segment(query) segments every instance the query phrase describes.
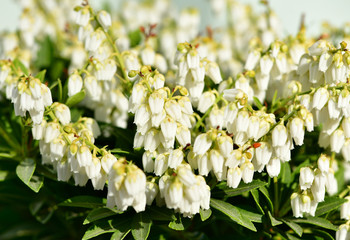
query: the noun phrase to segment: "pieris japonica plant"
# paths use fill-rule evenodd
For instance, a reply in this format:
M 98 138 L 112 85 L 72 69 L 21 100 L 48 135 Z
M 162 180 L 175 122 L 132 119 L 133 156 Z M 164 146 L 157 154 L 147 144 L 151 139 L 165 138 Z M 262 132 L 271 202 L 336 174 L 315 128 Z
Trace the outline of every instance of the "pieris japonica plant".
M 17 32 L 2 32 L 0 41 L 0 239 L 223 239 L 350 239 L 350 81 L 350 52 L 347 47 L 350 42 L 350 33 L 344 28 L 326 27 L 320 35 L 309 37 L 303 21 L 297 36 L 281 36 L 279 20 L 266 1 L 261 1 L 267 11 L 258 13 L 236 0 L 211 0 L 213 14 L 225 14 L 227 21 L 220 29 L 202 28 L 200 10 L 186 7 L 177 13 L 171 0 L 124 1 L 116 13 L 107 7 L 103 10 L 93 8 L 87 0 L 23 0 L 18 2 L 23 9 Z

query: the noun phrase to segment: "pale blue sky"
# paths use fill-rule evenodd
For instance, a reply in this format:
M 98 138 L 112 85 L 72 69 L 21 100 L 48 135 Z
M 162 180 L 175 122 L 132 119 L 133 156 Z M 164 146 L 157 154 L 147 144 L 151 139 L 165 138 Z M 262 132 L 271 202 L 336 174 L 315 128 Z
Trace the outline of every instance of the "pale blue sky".
M 270 4 L 277 13 L 281 19 L 283 28 L 285 33 L 296 33 L 300 22 L 300 17 L 302 13 L 305 13 L 307 19 L 305 19 L 309 34 L 317 34 L 320 30 L 321 22 L 326 20 L 335 25 L 340 26 L 345 22 L 350 22 L 350 15 L 347 13 L 350 8 L 350 0 L 270 0 Z M 20 8 L 16 5 L 15 0 L 0 0 L 0 30 L 13 30 L 17 28 L 20 12 Z M 178 6 L 200 6 L 203 13 L 207 16 L 204 20 L 203 26 L 210 25 L 217 26 L 218 23 L 213 23 L 216 21 L 206 5 L 208 4 L 208 0 L 173 0 L 174 4 L 176 2 Z M 259 4 L 259 0 L 240 0 L 244 3 L 251 3 L 254 7 L 254 9 L 263 10 Z M 89 0 L 92 4 L 96 5 L 104 1 L 100 0 Z M 117 5 L 118 0 L 109 0 L 113 6 Z

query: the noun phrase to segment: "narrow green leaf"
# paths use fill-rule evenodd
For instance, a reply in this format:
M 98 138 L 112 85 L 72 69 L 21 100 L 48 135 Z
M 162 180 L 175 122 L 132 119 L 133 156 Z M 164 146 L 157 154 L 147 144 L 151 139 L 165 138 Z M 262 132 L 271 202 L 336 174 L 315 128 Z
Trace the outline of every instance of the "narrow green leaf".
M 211 215 L 212 213 L 211 209 L 203 210 L 205 209 L 200 209 L 200 216 L 202 221 L 206 221 Z
M 292 178 L 291 177 L 291 171 L 290 166 L 288 162 L 283 162 L 285 163 L 281 163 L 281 170 L 280 175 L 279 177 L 281 178 L 281 182 L 285 184 L 287 184 L 291 183 Z
M 34 160 L 30 158 L 27 158 L 19 164 L 16 169 L 16 173 L 17 175 L 22 181 L 24 183 L 31 189 L 35 192 L 39 192 L 39 191 L 43 185 L 43 177 L 33 176 L 36 166 L 36 164 Z
M 174 221 L 177 219 L 175 215 L 173 210 L 163 207 L 152 206 L 151 208 L 147 209 L 146 213 L 152 220 L 159 221 Z
M 257 231 L 254 225 L 251 221 L 251 220 L 241 214 L 240 210 L 236 207 L 226 202 L 219 200 L 215 199 L 211 199 L 210 203 L 211 207 L 212 207 L 221 212 L 227 216 L 232 220 L 237 223 L 253 231 Z
M 135 215 L 133 219 L 131 232 L 135 240 L 144 240 L 148 238 L 150 231 L 152 223 L 152 221 L 147 214 L 143 213 L 139 213 Z
M 268 211 L 268 215 L 272 226 L 276 226 L 282 224 L 282 222 L 273 217 L 270 211 Z
M 263 215 L 261 214 L 246 210 L 236 206 L 236 208 L 240 211 L 241 215 L 247 217 L 251 222 L 262 223 L 262 219 Z
M 313 233 L 317 235 L 318 236 L 322 237 L 323 240 L 334 240 L 333 236 L 331 236 L 328 232 L 317 229 L 313 229 Z
M 113 240 L 121 240 L 125 238 L 129 233 L 131 230 L 131 222 L 132 218 L 130 216 L 124 217 L 120 216 L 121 220 L 118 219 L 113 221 L 114 225 L 116 225 L 115 227 L 115 231 L 111 237 L 110 239 Z
M 27 68 L 25 66 L 20 60 L 16 58 L 13 62 L 13 63 L 16 68 L 21 70 L 25 75 L 29 76 L 29 72 Z
M 46 74 L 46 70 L 42 70 L 42 71 L 38 73 L 35 77 L 39 79 L 42 83 L 44 82 L 45 74 Z
M 85 97 L 85 91 L 83 90 L 78 93 L 68 98 L 65 104 L 69 107 L 71 107 L 81 102 Z
M 266 187 L 264 186 L 259 188 L 260 191 L 265 197 L 269 206 L 270 211 L 273 212 L 274 208 L 272 201 L 271 201 L 269 193 Z
M 310 216 L 305 219 L 304 218 L 300 219 L 294 219 L 293 222 L 300 223 L 309 224 L 321 227 L 327 229 L 333 230 L 336 231 L 337 229 L 337 227 L 335 226 L 329 221 L 323 218 L 316 217 L 312 217 Z
M 254 102 L 256 106 L 257 106 L 259 110 L 263 108 L 263 106 L 259 99 L 257 97 L 253 97 Z
M 303 228 L 301 226 L 294 222 L 284 219 L 281 220 L 294 231 L 297 235 L 301 237 L 303 233 Z
M 101 198 L 90 196 L 76 196 L 71 198 L 70 198 L 61 203 L 57 204 L 60 206 L 74 207 L 91 208 L 95 208 L 102 207 L 104 206 L 103 199 Z
M 250 191 L 257 206 L 259 210 L 262 214 L 264 214 L 264 210 L 262 208 L 260 204 L 260 200 L 259 191 L 256 189 L 254 189 Z
M 338 208 L 339 207 L 344 203 L 346 202 L 346 200 L 341 198 L 335 197 L 326 197 L 324 202 L 319 203 L 316 210 L 315 216 L 319 216 L 331 211 Z
M 94 209 L 90 212 L 86 218 L 83 223 L 84 225 L 101 219 L 116 215 L 117 213 L 108 208 L 104 207 L 100 208 L 98 208 Z M 121 213 L 123 212 L 118 212 Z
M 239 195 L 245 192 L 249 191 L 253 189 L 259 188 L 266 185 L 268 183 L 259 180 L 255 180 L 250 183 L 246 184 L 242 182 L 240 183 L 238 187 L 234 189 L 227 186 L 225 182 L 223 182 L 217 185 L 212 191 L 212 196 L 215 197 L 231 197 Z

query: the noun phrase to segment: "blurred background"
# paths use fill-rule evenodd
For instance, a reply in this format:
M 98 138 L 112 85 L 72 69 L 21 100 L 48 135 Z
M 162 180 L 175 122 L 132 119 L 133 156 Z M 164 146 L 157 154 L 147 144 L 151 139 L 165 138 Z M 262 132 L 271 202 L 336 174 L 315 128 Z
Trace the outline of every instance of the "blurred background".
M 271 8 L 277 13 L 282 23 L 284 34 L 295 34 L 298 30 L 300 23 L 301 15 L 305 13 L 305 22 L 307 29 L 307 35 L 312 36 L 320 33 L 322 24 L 325 20 L 332 25 L 340 27 L 346 22 L 350 22 L 350 17 L 348 12 L 350 8 L 350 0 L 269 0 Z M 16 0 L 1 0 L 0 7 L 0 31 L 7 30 L 13 31 L 17 28 L 19 16 L 21 11 L 20 7 L 16 4 Z M 223 23 L 224 15 L 220 16 L 214 16 L 209 7 L 209 0 L 172 0 L 173 4 L 179 9 L 183 7 L 196 6 L 200 8 L 203 18 L 202 25 L 203 27 L 209 25 L 213 27 L 216 27 Z M 113 9 L 117 9 L 122 0 L 90 0 L 89 3 L 99 8 L 105 1 L 109 3 Z M 258 0 L 241 0 L 242 3 L 250 3 L 255 11 L 263 11 L 264 9 Z

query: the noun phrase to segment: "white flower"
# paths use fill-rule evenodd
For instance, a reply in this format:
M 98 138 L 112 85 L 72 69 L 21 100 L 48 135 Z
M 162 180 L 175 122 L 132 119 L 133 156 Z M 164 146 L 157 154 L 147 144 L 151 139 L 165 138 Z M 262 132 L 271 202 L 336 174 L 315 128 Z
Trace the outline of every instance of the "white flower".
M 92 165 L 92 157 L 91 150 L 86 146 L 84 145 L 80 147 L 77 153 L 77 160 L 79 164 L 80 167 L 85 167 L 90 165 L 91 163 Z
M 300 174 L 299 178 L 300 188 L 303 190 L 305 190 L 311 187 L 312 184 L 314 179 L 314 172 L 308 167 L 304 167 L 300 169 Z
M 153 201 L 157 195 L 159 191 L 159 189 L 158 185 L 153 182 L 146 182 L 146 192 L 145 190 L 146 196 L 146 201 L 147 205 L 151 205 Z
M 55 115 L 62 124 L 62 125 L 66 125 L 70 123 L 71 119 L 70 109 L 65 104 L 57 103 L 57 104 L 54 109 L 54 111 Z
M 108 174 L 110 170 L 113 165 L 117 160 L 117 158 L 115 156 L 110 153 L 104 153 L 106 154 L 102 156 L 101 161 L 101 165 L 104 171 Z
M 258 62 L 260 58 L 260 52 L 255 50 L 249 53 L 245 64 L 244 69 L 249 70 L 253 70 Z
M 345 142 L 342 148 L 342 154 L 345 160 L 345 161 L 349 162 L 350 160 L 350 139 L 348 138 Z
M 75 20 L 76 24 L 80 25 L 81 26 L 85 26 L 89 23 L 90 17 L 90 13 L 88 8 L 86 7 L 87 8 L 83 8 L 78 11 L 76 15 L 75 13 L 76 18 Z
M 311 47 L 308 48 L 309 52 L 310 55 L 313 56 L 318 56 L 324 53 L 327 49 L 327 42 L 324 40 L 318 40 L 318 41 L 314 43 Z
M 304 140 L 304 132 L 305 134 L 304 127 L 304 121 L 298 117 L 296 117 L 292 119 L 289 125 L 290 134 L 291 136 L 294 140 L 296 145 L 300 146 L 303 144 Z
M 237 188 L 239 184 L 241 181 L 242 176 L 242 172 L 240 168 L 238 167 L 234 168 L 229 168 L 227 172 L 227 186 L 231 187 L 232 188 Z
M 303 217 L 303 215 L 300 207 L 301 203 L 300 195 L 297 193 L 293 193 L 291 196 L 291 205 L 293 213 L 293 216 L 297 218 Z
M 287 130 L 285 126 L 284 126 L 283 123 L 279 124 L 272 130 L 272 147 L 281 146 L 285 145 L 286 142 L 288 137 L 287 132 Z
M 156 91 L 151 94 L 148 100 L 149 106 L 152 113 L 152 114 L 156 114 L 160 113 L 163 109 L 164 105 L 164 92 L 160 91 L 162 89 L 159 89 L 159 91 Z
M 101 163 L 100 159 L 93 155 L 91 164 L 85 167 L 86 171 L 86 173 L 89 178 L 90 179 L 98 177 L 101 173 L 100 174 L 101 167 Z
M 325 156 L 327 155 L 322 154 L 321 155 L 318 159 L 317 163 L 318 165 L 318 169 L 323 173 L 328 173 L 330 166 L 330 161 L 329 157 Z
M 153 152 L 151 151 L 155 151 L 159 144 L 160 144 L 159 131 L 153 128 L 152 128 L 145 134 L 144 145 L 144 149 Z
M 106 30 L 112 25 L 112 22 L 110 14 L 103 10 L 101 10 L 97 15 L 98 20 L 102 27 Z
M 349 220 L 350 218 L 350 196 L 346 196 L 348 197 L 345 197 L 346 202 L 342 204 L 340 211 L 340 215 L 341 219 Z
M 39 124 L 34 124 L 32 128 L 32 131 L 33 139 L 38 140 L 39 140 L 43 139 L 45 135 L 46 121 L 44 120 Z
M 345 138 L 343 130 L 339 129 L 335 130 L 330 137 L 330 142 L 331 150 L 337 153 L 339 153 L 342 147 L 345 142 Z
M 76 94 L 81 91 L 83 85 L 83 81 L 80 75 L 76 73 L 75 73 L 71 75 L 68 80 L 68 96 L 70 97 Z
M 56 122 L 51 122 L 46 125 L 44 140 L 45 140 L 45 143 L 49 143 L 59 136 L 60 132 L 60 125 Z
M 68 163 L 67 159 L 65 159 L 63 160 L 58 162 L 57 165 L 57 177 L 58 181 L 63 181 L 67 182 L 70 178 L 72 176 L 72 172 L 71 171 L 69 161 Z
M 198 108 L 198 109 L 201 113 L 205 113 L 215 102 L 215 94 L 213 92 L 209 91 L 204 93 L 203 93 L 199 99 Z
M 198 161 L 197 166 L 198 164 L 198 170 L 199 174 L 203 176 L 207 176 L 208 174 L 212 169 L 212 164 L 208 156 L 208 153 L 206 153 L 202 155 L 197 157 Z
M 337 193 L 338 191 L 338 184 L 336 179 L 334 175 L 334 170 L 330 168 L 330 169 L 326 176 L 327 177 L 326 186 L 327 193 L 330 195 L 333 195 Z
M 182 162 L 184 158 L 184 154 L 183 151 L 179 149 L 174 149 L 176 150 L 170 150 L 170 153 L 168 157 L 168 166 L 171 168 L 176 169 Z
M 219 181 L 220 179 L 221 181 L 223 170 L 224 162 L 224 158 L 217 150 L 213 150 L 213 149 L 209 152 L 209 156 L 212 166 L 213 170 L 215 174 Z
M 153 66 L 155 62 L 155 58 L 156 54 L 152 47 L 151 47 L 147 45 L 140 53 L 143 65 L 151 65 Z
M 336 240 L 346 240 L 348 239 L 350 235 L 349 232 L 349 225 L 347 224 L 343 224 L 341 225 L 340 225 L 338 230 L 336 232 Z
M 208 151 L 212 144 L 212 142 L 208 135 L 205 133 L 201 133 L 203 134 L 198 135 L 195 140 L 193 148 L 193 152 L 196 154 L 201 155 Z
M 222 79 L 219 66 L 214 62 L 211 62 L 206 65 L 206 74 L 212 79 L 215 84 L 219 84 L 222 80 Z
M 313 183 L 311 187 L 311 191 L 316 202 L 320 202 L 324 201 L 325 191 L 326 182 L 326 178 L 321 171 L 317 170 L 315 171 L 315 175 Z
M 329 99 L 329 93 L 327 89 L 323 87 L 320 87 L 315 93 L 313 97 L 313 99 L 312 108 L 316 108 L 317 110 L 321 110 L 328 101 Z
M 242 174 L 242 178 L 244 183 L 250 183 L 253 179 L 254 171 L 254 167 L 252 163 L 248 161 L 244 162 L 241 166 Z
M 267 165 L 266 164 L 266 169 L 268 173 L 271 178 L 273 177 L 277 177 L 279 175 L 281 168 L 281 163 L 280 159 L 273 157 L 275 158 L 271 158 L 271 159 Z

